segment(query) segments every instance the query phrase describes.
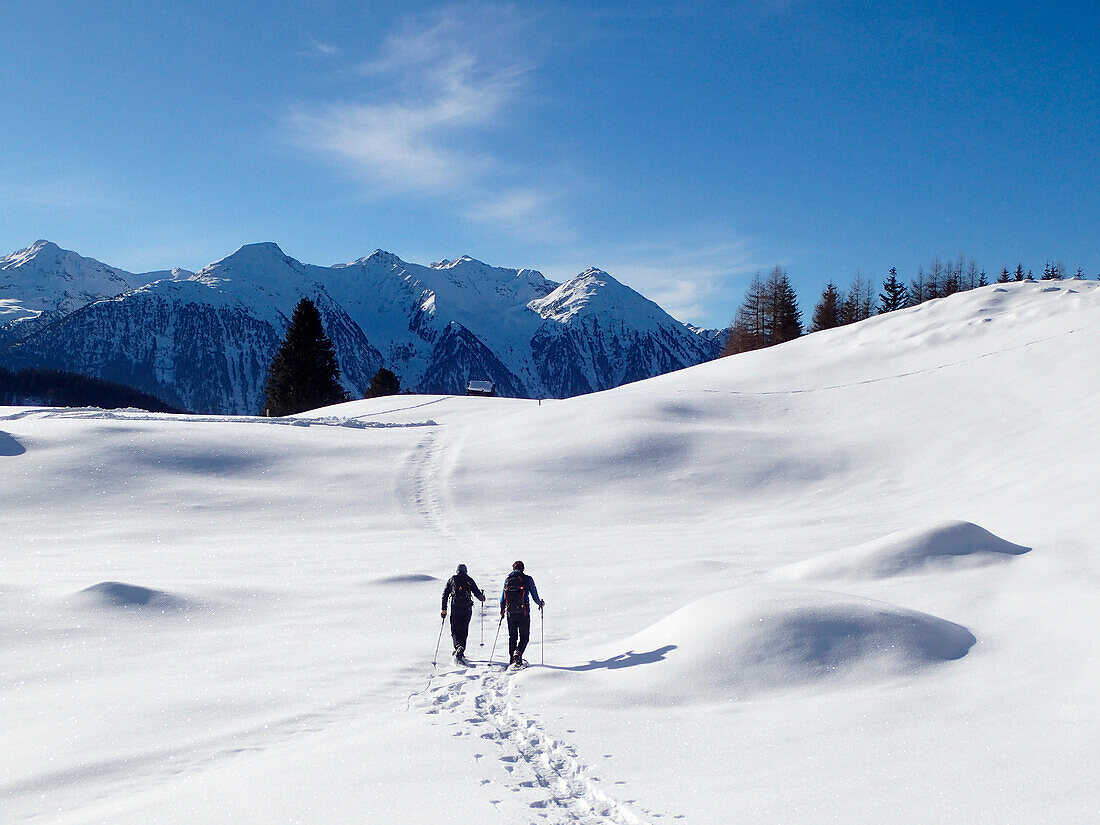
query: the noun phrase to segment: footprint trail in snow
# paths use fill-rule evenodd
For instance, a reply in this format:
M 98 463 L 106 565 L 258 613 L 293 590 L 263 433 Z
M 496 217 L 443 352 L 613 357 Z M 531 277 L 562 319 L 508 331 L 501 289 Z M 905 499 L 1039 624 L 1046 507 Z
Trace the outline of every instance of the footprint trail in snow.
M 535 721 L 524 717 L 518 710 L 513 695 L 514 681 L 497 668 L 480 667 L 443 673 L 441 681 L 419 702 L 428 714 L 450 714 L 456 717 L 450 724 L 460 729 L 454 735 L 480 738 L 488 746 L 474 755 L 485 772 L 481 785 L 490 795 L 490 801 L 511 822 L 518 816 L 549 825 L 640 825 L 648 820 L 602 790 L 599 781 L 579 758 L 574 748 L 550 735 Z

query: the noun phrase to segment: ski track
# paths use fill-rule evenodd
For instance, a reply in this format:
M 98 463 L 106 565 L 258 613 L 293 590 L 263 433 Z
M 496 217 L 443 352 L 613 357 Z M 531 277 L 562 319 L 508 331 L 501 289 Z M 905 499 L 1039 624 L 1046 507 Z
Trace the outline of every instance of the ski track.
M 459 536 L 452 530 L 441 501 L 440 464 L 441 447 L 436 432 L 431 432 L 428 436 L 419 442 L 411 454 L 410 486 L 413 504 L 420 520 L 426 528 L 438 534 L 449 543 L 461 544 Z
M 495 771 L 484 761 L 486 754 L 476 751 L 474 757 L 487 772 L 481 783 L 492 803 L 508 822 L 526 821 L 558 825 L 639 825 L 652 821 L 643 816 L 661 818 L 661 814 L 635 812 L 627 803 L 614 798 L 601 789 L 601 782 L 579 758 L 574 747 L 550 735 L 538 723 L 521 715 L 515 702 L 513 677 L 488 665 L 479 665 L 471 668 L 443 673 L 444 680 L 418 701 L 426 713 L 436 715 L 449 714 L 458 718 L 447 723 L 459 728 L 454 737 L 473 736 L 496 748 L 495 757 L 500 766 Z

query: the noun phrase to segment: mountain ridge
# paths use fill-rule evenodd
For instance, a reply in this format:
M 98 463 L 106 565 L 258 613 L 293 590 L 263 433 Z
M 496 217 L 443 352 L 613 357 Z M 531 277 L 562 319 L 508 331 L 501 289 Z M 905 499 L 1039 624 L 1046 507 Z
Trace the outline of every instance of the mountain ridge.
M 276 242 L 249 243 L 193 273 L 182 270 L 157 271 L 150 280 L 62 250 L 49 241 L 8 256 L 0 285 L 11 297 L 0 313 L 0 362 L 10 366 L 60 369 L 127 384 L 195 412 L 254 413 L 261 409 L 267 366 L 284 333 L 295 304 L 304 296 L 317 303 L 327 333 L 334 341 L 345 387 L 354 397 L 362 396 L 379 366 L 389 367 L 409 391 L 461 394 L 470 378 L 494 380 L 499 394 L 520 397 L 565 397 L 604 389 L 710 360 L 719 353 L 720 341 L 672 318 L 654 303 L 595 267 L 559 285 L 533 269 L 495 267 L 468 255 L 423 266 L 381 249 L 355 261 L 326 267 L 304 263 L 286 255 Z M 89 288 L 69 291 L 45 322 L 20 328 L 33 313 L 26 307 L 26 272 L 48 279 L 54 259 L 75 262 L 66 271 Z

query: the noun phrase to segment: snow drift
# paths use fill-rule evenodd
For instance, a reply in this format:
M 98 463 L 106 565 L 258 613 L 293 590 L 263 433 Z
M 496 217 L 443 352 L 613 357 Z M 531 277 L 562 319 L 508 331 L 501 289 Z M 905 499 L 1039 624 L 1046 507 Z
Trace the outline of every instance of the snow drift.
M 950 521 L 931 526 L 899 531 L 856 547 L 843 549 L 781 568 L 777 574 L 792 579 L 863 578 L 883 578 L 923 571 L 930 567 L 940 569 L 998 563 L 1028 552 L 1031 548 L 1012 543 L 998 537 L 976 524 L 964 521 Z
M 121 582 L 108 581 L 97 584 L 82 590 L 78 595 L 79 601 L 88 607 L 103 608 L 140 609 L 152 612 L 173 612 L 182 610 L 189 606 L 187 600 L 175 595 L 159 590 Z
M 713 594 L 688 605 L 616 646 L 629 652 L 577 668 L 603 674 L 598 683 L 616 705 L 624 696 L 656 705 L 745 700 L 758 695 L 822 684 L 849 685 L 916 673 L 925 668 L 962 658 L 976 642 L 974 635 L 961 625 L 921 612 L 859 597 L 816 591 L 746 588 Z

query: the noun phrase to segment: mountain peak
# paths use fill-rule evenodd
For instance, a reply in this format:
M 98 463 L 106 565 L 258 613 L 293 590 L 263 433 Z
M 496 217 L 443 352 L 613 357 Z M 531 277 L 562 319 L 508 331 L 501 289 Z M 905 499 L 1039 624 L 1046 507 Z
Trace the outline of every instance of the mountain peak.
M 285 254 L 277 244 L 273 242 L 258 242 L 244 245 L 234 252 L 230 257 L 239 256 L 243 256 L 259 258 L 268 257 L 286 257 Z
M 389 268 L 400 267 L 404 267 L 405 263 L 399 256 L 394 253 L 377 248 L 371 255 L 359 258 L 351 264 L 337 264 L 336 267 L 343 267 L 355 265 L 374 265 Z
M 605 271 L 596 267 L 590 267 L 579 275 L 577 276 L 578 278 L 593 277 L 605 278 L 613 281 L 616 280 Z
M 243 245 L 229 255 L 206 266 L 199 274 L 203 275 L 213 270 L 247 270 L 262 269 L 273 264 L 281 264 L 290 260 L 276 243 L 270 242 L 261 242 Z
M 29 247 L 13 252 L 6 256 L 0 258 L 0 267 L 6 268 L 22 266 L 40 256 L 47 257 L 51 256 L 59 257 L 64 251 L 54 243 L 44 239 L 38 239 Z

